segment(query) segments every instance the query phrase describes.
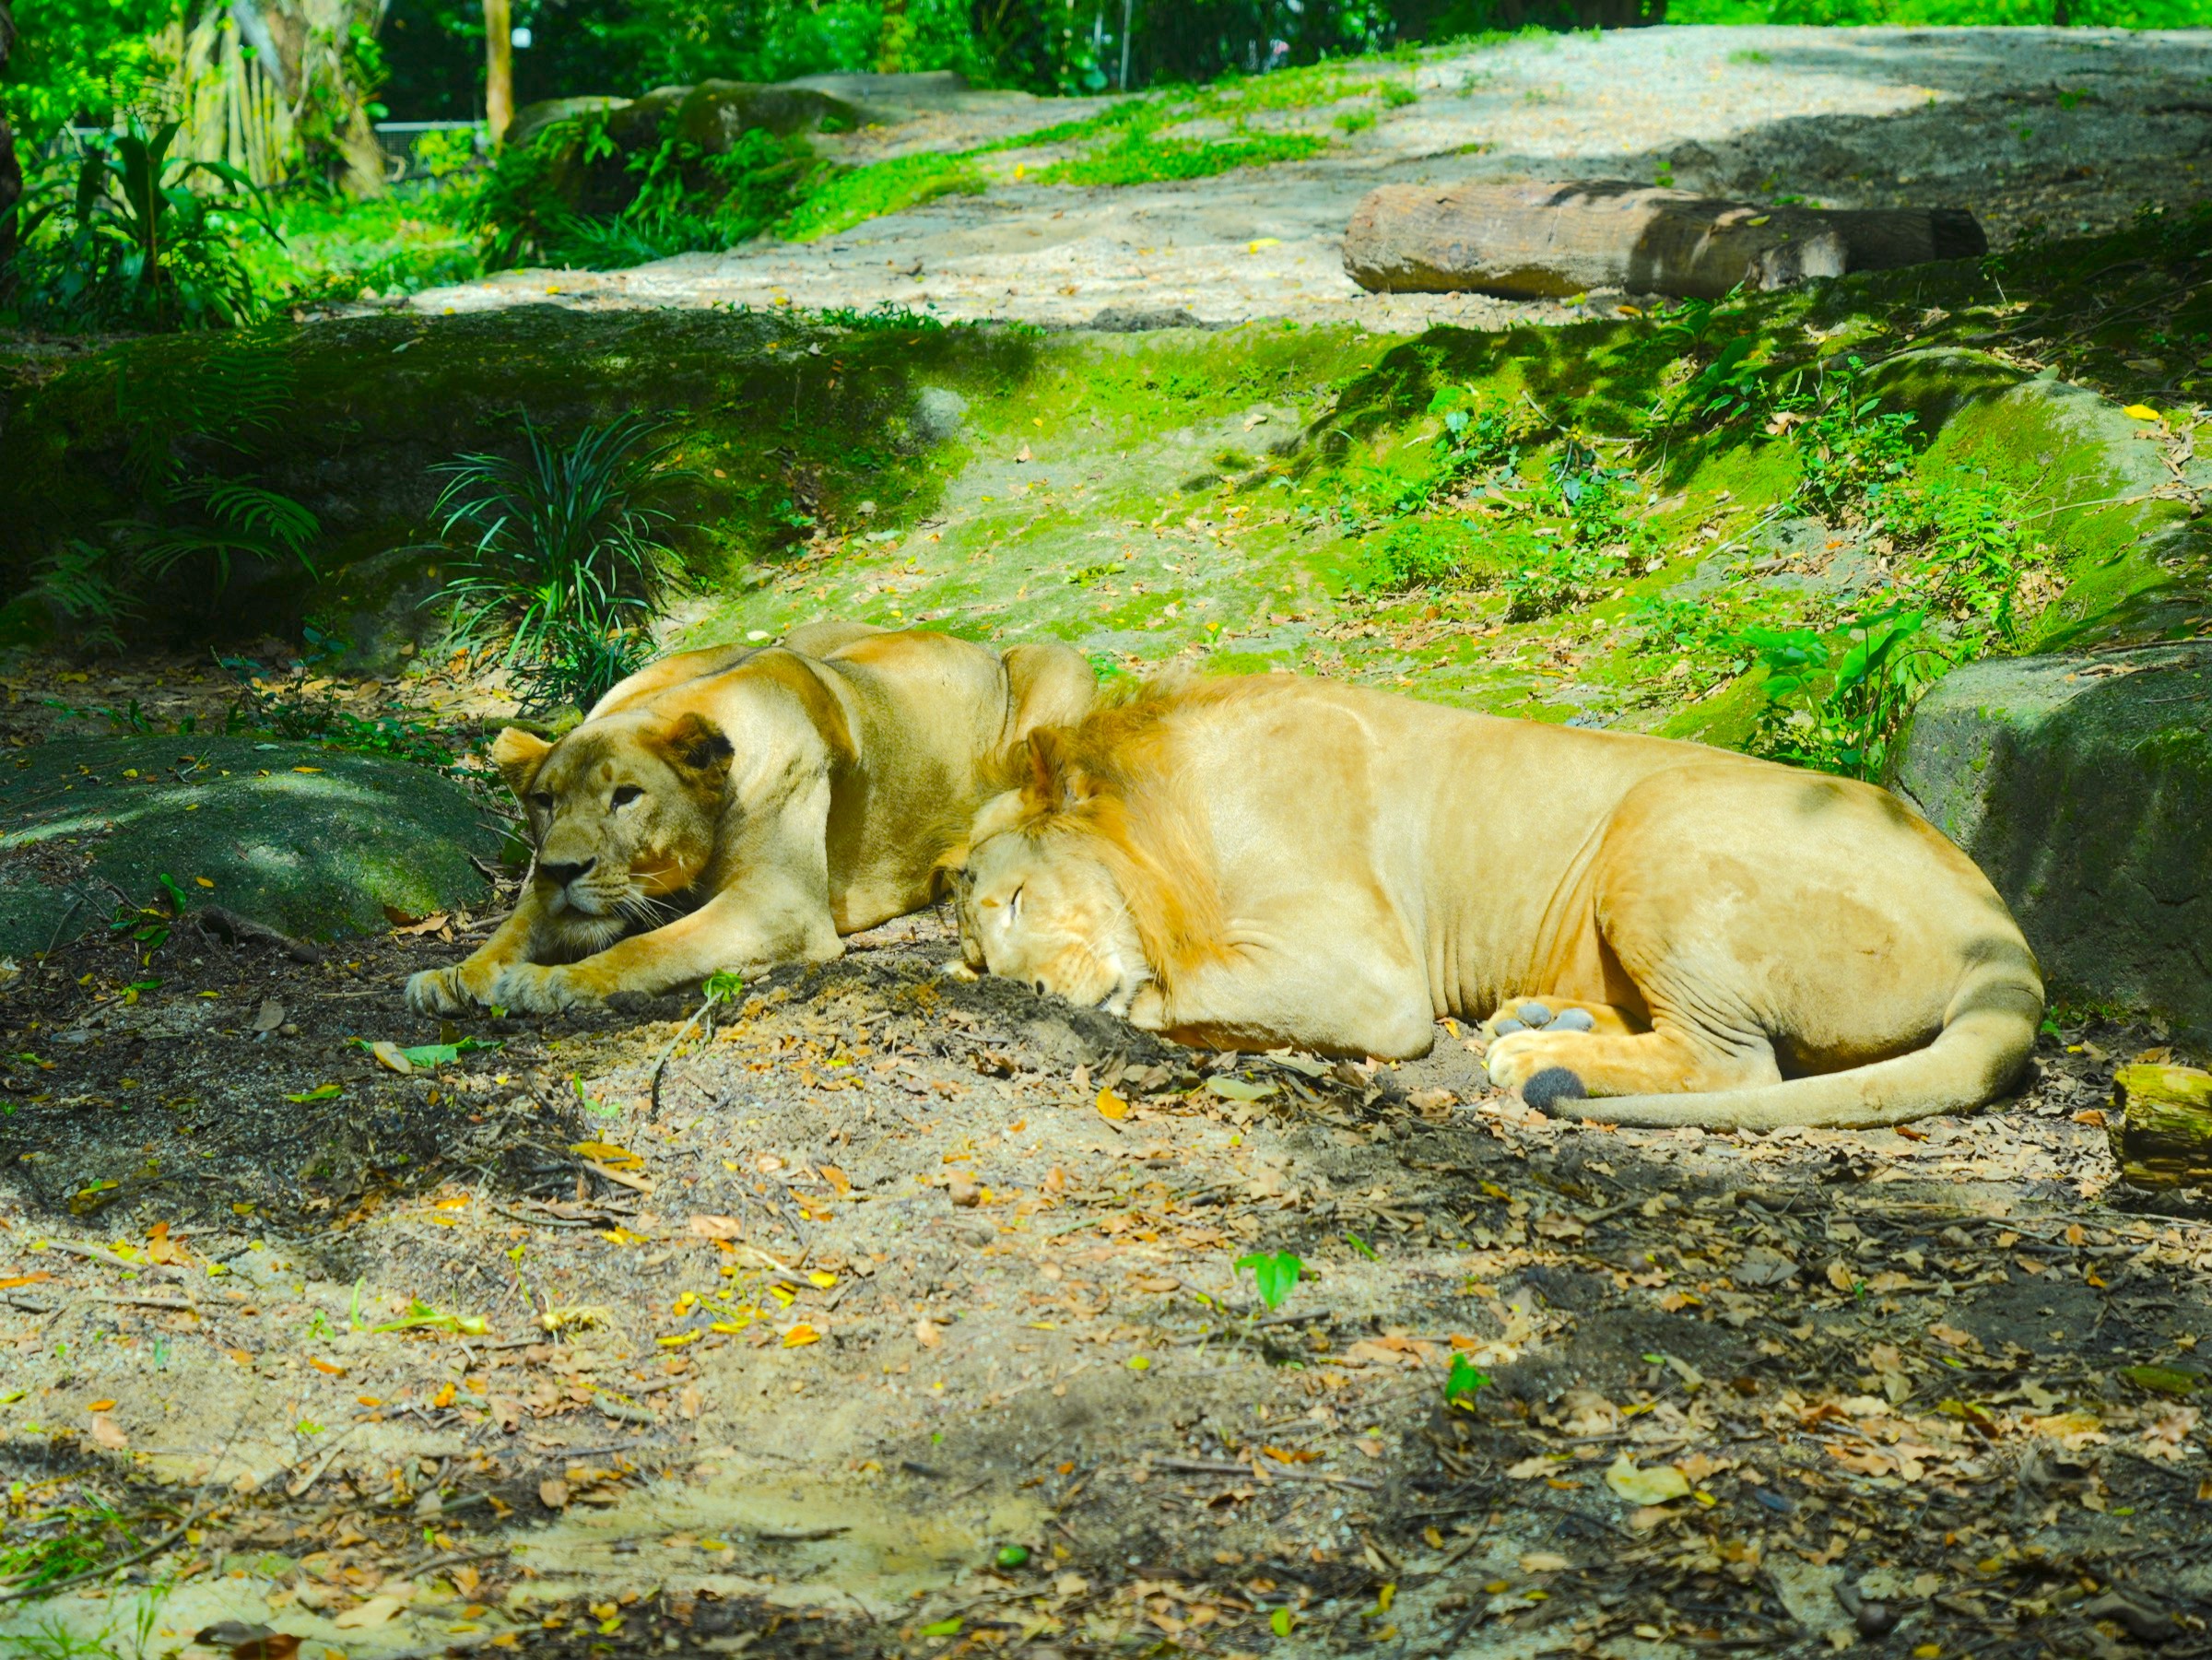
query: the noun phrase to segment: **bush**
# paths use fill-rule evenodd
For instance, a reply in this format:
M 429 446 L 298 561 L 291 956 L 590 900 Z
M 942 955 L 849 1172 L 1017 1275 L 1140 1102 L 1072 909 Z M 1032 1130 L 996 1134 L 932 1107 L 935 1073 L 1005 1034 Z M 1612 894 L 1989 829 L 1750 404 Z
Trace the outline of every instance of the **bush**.
M 556 443 L 524 417 L 523 460 L 470 453 L 435 469 L 447 479 L 436 508 L 439 537 L 462 560 L 438 599 L 453 607 L 448 634 L 455 645 L 472 652 L 505 636 L 500 663 L 513 673 L 527 710 L 571 704 L 583 710 L 652 655 L 649 630 L 675 574 L 675 559 L 664 537 L 672 517 L 653 500 L 685 475 L 665 464 L 671 442 L 656 422 L 635 415 L 585 430 L 568 444 Z
M 238 231 L 246 229 L 280 241 L 261 193 L 242 172 L 226 163 L 171 156 L 180 124 L 168 122 L 150 134 L 135 119 L 124 133 L 93 136 L 74 166 L 47 171 L 17 206 L 21 244 L 16 263 L 22 312 L 31 322 L 59 327 L 112 326 L 165 329 L 231 327 L 254 320 L 262 309 L 239 245 Z

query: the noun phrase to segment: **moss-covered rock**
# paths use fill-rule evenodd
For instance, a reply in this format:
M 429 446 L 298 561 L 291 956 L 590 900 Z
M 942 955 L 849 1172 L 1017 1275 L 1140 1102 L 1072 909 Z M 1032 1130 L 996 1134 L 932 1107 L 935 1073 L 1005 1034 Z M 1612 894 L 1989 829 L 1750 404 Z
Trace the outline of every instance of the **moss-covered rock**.
M 387 909 L 415 916 L 489 899 L 488 886 L 470 858 L 497 858 L 507 840 L 503 826 L 462 785 L 421 766 L 309 744 L 236 736 L 133 736 L 48 743 L 18 752 L 0 772 L 0 952 L 20 959 L 109 921 L 118 907 L 216 903 L 290 936 L 323 939 L 386 927 Z
M 1952 673 L 1920 702 L 1902 748 L 1897 786 L 1989 873 L 2034 946 L 2055 995 L 2067 1000 L 2160 1012 L 2196 1042 L 2212 1039 L 2212 644 L 2105 655 L 2051 655 L 1971 664 Z
M 383 677 L 395 676 L 442 627 L 443 618 L 431 602 L 448 579 L 452 559 L 441 548 L 401 547 L 352 564 L 317 583 L 303 601 L 306 618 L 328 635 L 336 653 L 337 667 Z

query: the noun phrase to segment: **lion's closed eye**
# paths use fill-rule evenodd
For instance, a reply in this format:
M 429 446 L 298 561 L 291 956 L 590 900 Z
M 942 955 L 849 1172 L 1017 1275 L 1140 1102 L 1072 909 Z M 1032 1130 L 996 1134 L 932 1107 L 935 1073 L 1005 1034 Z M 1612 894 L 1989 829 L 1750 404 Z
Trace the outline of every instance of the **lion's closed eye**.
M 618 808 L 624 806 L 641 798 L 643 793 L 639 786 L 626 784 L 618 787 L 612 793 L 611 805 Z
M 532 794 L 529 797 L 530 804 L 540 810 L 550 811 L 555 804 L 555 798 L 550 792 L 539 791 Z

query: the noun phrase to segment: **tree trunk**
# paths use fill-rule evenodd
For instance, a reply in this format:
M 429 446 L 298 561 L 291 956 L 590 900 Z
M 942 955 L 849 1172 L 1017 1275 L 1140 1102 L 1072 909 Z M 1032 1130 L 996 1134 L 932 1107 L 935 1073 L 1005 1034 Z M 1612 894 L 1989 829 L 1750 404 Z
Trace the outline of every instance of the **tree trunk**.
M 2119 1068 L 2114 1079 L 2114 1100 L 2107 1127 L 2112 1153 L 2124 1179 L 2133 1185 L 2147 1188 L 2198 1187 L 2212 1191 L 2212 1072 L 2180 1065 L 2140 1064 Z
M 487 41 L 486 114 L 490 141 L 495 148 L 503 145 L 506 133 L 514 116 L 511 0 L 483 0 Z
M 19 201 L 22 192 L 22 177 L 8 124 L 4 115 L 0 115 L 0 294 L 7 288 L 17 238 L 15 217 L 9 211 Z M 7 0 L 0 0 L 0 68 L 6 67 L 16 35 Z
M 1758 206 L 1625 182 L 1590 182 L 1379 187 L 1358 206 L 1346 236 L 1345 268 L 1362 287 L 1380 291 L 1479 291 L 1514 298 L 1562 298 L 1597 288 L 1716 299 L 1737 286 L 1775 289 L 1802 280 L 1981 253 L 1986 245 L 1971 215 L 1959 210 L 1828 211 Z
M 230 13 L 243 41 L 252 46 L 299 119 L 312 111 L 322 119 L 308 119 L 310 144 L 324 147 L 318 161 L 335 164 L 338 180 L 350 195 L 380 196 L 385 189 L 383 156 L 365 110 L 368 89 L 350 81 L 347 51 L 354 28 L 372 28 L 382 13 L 376 0 L 231 0 Z

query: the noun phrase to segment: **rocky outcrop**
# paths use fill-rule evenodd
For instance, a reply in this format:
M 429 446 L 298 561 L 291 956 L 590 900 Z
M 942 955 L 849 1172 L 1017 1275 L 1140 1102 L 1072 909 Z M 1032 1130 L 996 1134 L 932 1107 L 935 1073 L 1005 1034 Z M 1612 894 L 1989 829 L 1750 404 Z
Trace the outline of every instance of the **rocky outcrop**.
M 306 743 L 182 736 L 136 736 L 52 742 L 19 751 L 0 782 L 0 953 L 22 960 L 111 919 L 119 904 L 189 910 L 212 904 L 290 937 L 318 939 L 384 929 L 390 912 L 414 915 L 488 901 L 490 888 L 472 859 L 496 860 L 506 841 L 504 829 L 465 786 L 425 766 Z
M 2035 948 L 2055 998 L 2160 1014 L 2189 1042 L 2212 1042 L 2212 640 L 2103 653 L 1980 661 L 1951 673 L 1919 705 L 1902 746 L 1896 786 L 1988 872 Z

